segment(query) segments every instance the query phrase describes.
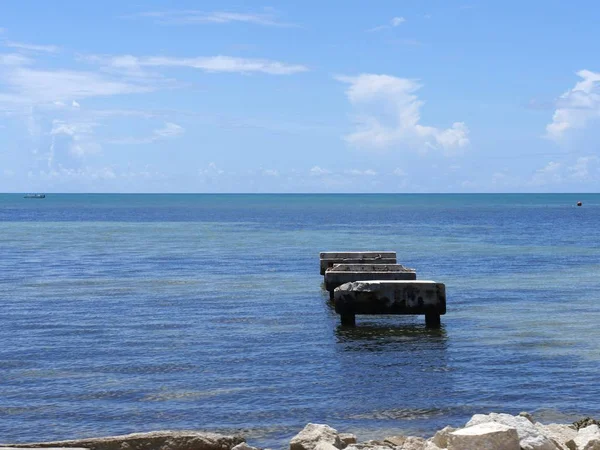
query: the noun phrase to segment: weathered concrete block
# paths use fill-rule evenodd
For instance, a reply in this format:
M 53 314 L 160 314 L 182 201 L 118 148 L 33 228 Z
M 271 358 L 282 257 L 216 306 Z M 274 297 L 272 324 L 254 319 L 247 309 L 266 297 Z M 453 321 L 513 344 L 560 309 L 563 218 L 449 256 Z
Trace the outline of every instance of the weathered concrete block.
M 360 281 L 343 284 L 334 290 L 335 311 L 341 316 L 343 324 L 352 325 L 355 315 L 359 314 L 425 314 L 428 325 L 430 319 L 435 322 L 435 318 L 439 327 L 439 316 L 446 313 L 446 302 L 445 285 L 434 281 L 424 280 L 405 281 L 401 280 L 375 280 L 373 281 Z
M 366 251 L 364 252 L 320 252 L 320 274 L 324 275 L 327 268 L 331 267 L 335 264 L 349 263 L 356 264 L 396 264 L 396 251 Z
M 338 432 L 330 426 L 323 424 L 315 424 L 309 423 L 295 436 L 290 440 L 290 450 L 316 450 L 317 446 L 323 443 L 328 444 L 338 449 L 342 449 L 345 445 L 340 438 Z
M 326 290 L 332 293 L 336 287 L 349 282 L 359 281 L 380 280 L 416 280 L 416 270 L 407 268 L 400 264 L 335 264 L 334 266 L 327 269 L 324 278 Z
M 146 433 L 133 433 L 135 434 L 73 440 L 19 444 L 10 445 L 0 444 L 12 449 L 17 448 L 59 448 L 66 447 L 70 450 L 74 448 L 83 448 L 91 450 L 216 450 L 228 450 L 245 441 L 241 436 L 230 436 L 206 432 L 182 431 L 157 431 Z
M 448 450 L 520 450 L 519 438 L 516 429 L 510 427 L 496 422 L 491 422 L 476 425 L 455 431 L 449 434 L 448 439 Z

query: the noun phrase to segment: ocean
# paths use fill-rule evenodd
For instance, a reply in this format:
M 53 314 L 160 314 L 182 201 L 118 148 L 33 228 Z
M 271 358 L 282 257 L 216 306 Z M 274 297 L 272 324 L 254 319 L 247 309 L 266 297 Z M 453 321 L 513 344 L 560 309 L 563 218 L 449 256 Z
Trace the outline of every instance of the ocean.
M 395 434 L 429 435 L 446 425 L 462 426 L 474 413 L 530 411 L 541 421 L 567 421 L 600 414 L 600 194 L 391 195 L 86 195 L 48 194 L 45 199 L 24 199 L 22 194 L 0 194 L 0 442 L 9 443 L 109 435 L 164 429 L 197 429 L 244 434 L 252 445 L 281 448 L 308 422 L 325 423 L 363 439 Z M 446 283 L 447 311 L 440 330 L 425 329 L 423 316 L 358 316 L 356 329 L 342 328 L 322 286 L 318 252 L 335 250 L 395 250 L 400 264 L 417 269 L 418 278 Z

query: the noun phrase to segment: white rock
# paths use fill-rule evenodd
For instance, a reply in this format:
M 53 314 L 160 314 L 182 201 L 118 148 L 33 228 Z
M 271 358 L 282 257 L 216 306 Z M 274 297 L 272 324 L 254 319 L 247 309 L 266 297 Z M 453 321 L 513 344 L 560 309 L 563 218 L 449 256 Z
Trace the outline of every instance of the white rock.
M 554 444 L 562 450 L 571 450 L 567 445 L 567 442 L 572 441 L 577 435 L 577 430 L 572 425 L 558 424 L 549 424 L 545 425 L 538 422 L 534 425 L 541 433 L 551 439 Z M 574 442 L 572 450 L 576 450 Z
M 567 442 L 567 447 L 572 448 L 573 443 L 576 450 L 600 450 L 600 429 L 598 425 L 591 425 L 584 428 L 579 429 L 575 438 L 571 441 Z
M 386 445 L 376 444 L 359 443 L 355 444 L 352 444 L 348 446 L 345 450 L 390 450 L 390 447 Z
M 448 426 L 447 426 L 441 430 L 437 431 L 433 437 L 429 440 L 439 448 L 446 448 L 448 444 L 447 442 L 449 434 L 457 430 L 458 429 Z
M 516 429 L 496 422 L 488 422 L 475 425 L 455 431 L 449 434 L 448 439 L 448 450 L 520 450 L 519 438 Z
M 426 443 L 425 439 L 419 437 L 409 436 L 405 441 L 401 447 L 397 448 L 397 450 L 424 450 Z
M 442 450 L 442 448 L 437 446 L 437 445 L 430 440 L 427 440 L 425 445 L 424 450 Z
M 291 439 L 290 444 L 290 450 L 316 450 L 316 446 L 321 442 L 330 444 L 338 449 L 342 449 L 344 445 L 339 436 L 338 431 L 329 426 L 324 424 L 314 424 L 310 423 L 306 425 L 304 429 Z
M 258 448 L 250 446 L 245 442 L 243 442 L 239 444 L 232 448 L 232 450 L 259 450 Z
M 492 413 L 488 415 L 480 414 L 475 414 L 465 426 L 468 427 L 479 424 L 491 422 L 499 423 L 516 429 L 519 437 L 521 449 L 524 450 L 561 450 L 555 445 L 550 438 L 542 434 L 526 417 L 520 416 L 513 416 L 509 414 L 502 414 Z
M 316 444 L 315 449 L 316 450 L 340 450 L 332 444 L 328 442 L 324 441 L 320 441 Z

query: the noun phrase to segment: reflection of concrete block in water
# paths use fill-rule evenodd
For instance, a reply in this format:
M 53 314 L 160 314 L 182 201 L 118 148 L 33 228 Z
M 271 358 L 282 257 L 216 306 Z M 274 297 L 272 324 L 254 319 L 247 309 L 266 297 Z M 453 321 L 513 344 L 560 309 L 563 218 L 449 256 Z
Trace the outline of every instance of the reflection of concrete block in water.
M 331 267 L 335 264 L 340 264 L 344 263 L 349 264 L 396 264 L 396 251 L 367 251 L 363 252 L 320 252 L 320 274 L 324 275 L 327 268 Z
M 332 267 L 327 269 L 325 273 L 325 289 L 330 292 L 332 299 L 334 289 L 343 284 L 356 281 L 381 280 L 416 280 L 416 271 L 405 267 L 399 264 L 336 264 Z
M 342 319 L 342 324 L 353 326 L 356 314 L 422 314 L 426 316 L 426 324 L 435 327 L 440 325 L 440 315 L 446 314 L 446 300 L 445 285 L 434 281 L 420 280 L 375 280 L 373 281 L 358 281 L 344 284 L 335 289 L 334 293 L 335 309 Z

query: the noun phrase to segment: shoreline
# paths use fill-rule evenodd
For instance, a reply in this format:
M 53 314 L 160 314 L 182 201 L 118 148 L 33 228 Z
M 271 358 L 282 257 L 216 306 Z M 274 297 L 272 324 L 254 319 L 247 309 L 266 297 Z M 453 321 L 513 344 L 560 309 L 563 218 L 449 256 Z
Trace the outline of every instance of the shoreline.
M 327 425 L 309 423 L 289 441 L 289 450 L 496 450 L 600 450 L 600 421 L 587 417 L 570 424 L 558 423 L 544 424 L 537 422 L 531 414 L 523 412 L 515 416 L 503 413 L 475 414 L 462 428 L 444 427 L 429 438 L 403 435 L 386 436 L 361 442 L 357 436 L 351 433 L 341 432 Z M 229 435 L 200 431 L 153 431 L 153 432 L 80 439 L 12 444 L 0 444 L 0 450 L 35 448 L 94 450 L 262 450 L 249 444 L 243 435 Z

